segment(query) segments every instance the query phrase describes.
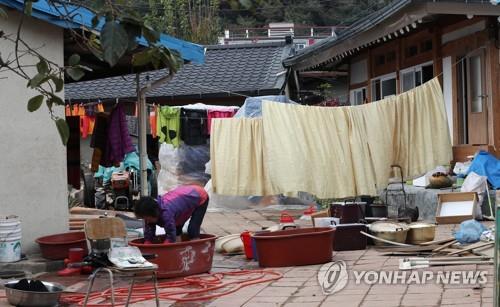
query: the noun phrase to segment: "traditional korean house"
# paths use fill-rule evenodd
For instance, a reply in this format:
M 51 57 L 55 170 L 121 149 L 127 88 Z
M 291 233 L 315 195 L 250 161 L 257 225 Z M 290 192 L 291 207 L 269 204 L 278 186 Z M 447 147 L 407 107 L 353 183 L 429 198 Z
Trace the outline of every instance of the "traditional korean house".
M 500 155 L 500 79 L 500 5 L 494 5 L 495 1 L 455 1 L 397 0 L 381 10 L 358 21 L 335 37 L 329 38 L 302 50 L 283 62 L 290 72 L 287 89 L 292 99 L 299 101 L 303 100 L 303 94 L 327 81 L 335 86 L 338 100 L 349 105 L 368 103 L 409 90 L 435 77 L 439 77 L 442 85 L 455 160 L 461 161 L 481 148 Z

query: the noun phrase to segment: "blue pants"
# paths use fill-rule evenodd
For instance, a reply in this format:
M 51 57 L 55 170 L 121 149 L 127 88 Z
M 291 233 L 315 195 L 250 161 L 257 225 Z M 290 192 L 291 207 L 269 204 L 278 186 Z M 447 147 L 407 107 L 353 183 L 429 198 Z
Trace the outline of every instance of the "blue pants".
M 201 226 L 208 206 L 209 201 L 208 197 L 207 200 L 201 205 L 196 208 L 192 213 L 188 227 L 188 235 L 189 239 L 199 238 Z M 176 227 L 176 232 L 177 236 L 182 235 L 182 231 L 184 224 Z

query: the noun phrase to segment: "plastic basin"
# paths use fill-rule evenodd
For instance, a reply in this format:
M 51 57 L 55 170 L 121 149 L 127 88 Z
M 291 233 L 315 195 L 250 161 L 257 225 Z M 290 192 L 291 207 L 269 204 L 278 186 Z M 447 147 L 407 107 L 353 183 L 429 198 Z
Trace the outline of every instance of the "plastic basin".
M 69 233 L 64 233 L 46 236 L 36 239 L 36 242 L 39 244 L 42 255 L 44 258 L 52 260 L 62 260 L 68 257 L 69 249 L 74 248 L 81 248 L 84 250 L 84 254 L 88 254 L 87 246 L 86 237 L 84 232 L 67 232 Z
M 201 234 L 199 240 L 180 242 L 167 245 L 155 244 L 143 245 L 144 239 L 140 239 L 132 240 L 129 245 L 138 247 L 143 254 L 156 254 L 157 258 L 148 260 L 158 265 L 158 278 L 170 278 L 186 276 L 209 272 L 212 267 L 212 263 L 215 247 L 215 242 L 216 236 L 208 234 Z
M 275 267 L 294 266 L 318 264 L 326 263 L 332 261 L 332 249 L 334 229 L 329 227 L 327 228 L 303 228 L 264 233 L 254 234 L 253 237 L 256 243 L 259 265 L 262 267 Z

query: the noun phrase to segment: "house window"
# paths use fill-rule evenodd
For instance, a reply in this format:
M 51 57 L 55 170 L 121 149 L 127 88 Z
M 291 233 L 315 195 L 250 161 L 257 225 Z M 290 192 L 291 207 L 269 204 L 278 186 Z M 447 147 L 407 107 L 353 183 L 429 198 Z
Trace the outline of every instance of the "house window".
M 390 74 L 386 75 L 373 80 L 372 81 L 372 101 L 380 100 L 389 96 L 397 95 L 396 76 L 395 72 Z
M 383 98 L 397 94 L 396 85 L 396 79 L 394 76 L 394 78 L 383 80 L 381 84 L 382 98 Z
M 366 99 L 366 87 L 362 87 L 364 88 L 359 88 L 351 91 L 351 105 L 360 105 L 364 103 Z
M 424 64 L 419 65 L 400 71 L 401 89 L 401 93 L 412 89 L 430 80 L 434 77 L 433 66 L 433 62 L 429 62 Z

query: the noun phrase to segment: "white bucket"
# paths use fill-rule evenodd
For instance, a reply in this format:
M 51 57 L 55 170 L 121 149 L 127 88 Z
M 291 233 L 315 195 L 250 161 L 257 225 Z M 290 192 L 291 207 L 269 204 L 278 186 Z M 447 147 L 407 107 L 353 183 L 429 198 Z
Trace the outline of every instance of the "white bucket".
M 21 223 L 17 216 L 0 216 L 0 262 L 13 262 L 21 260 L 21 240 L 22 236 L 21 231 Z

